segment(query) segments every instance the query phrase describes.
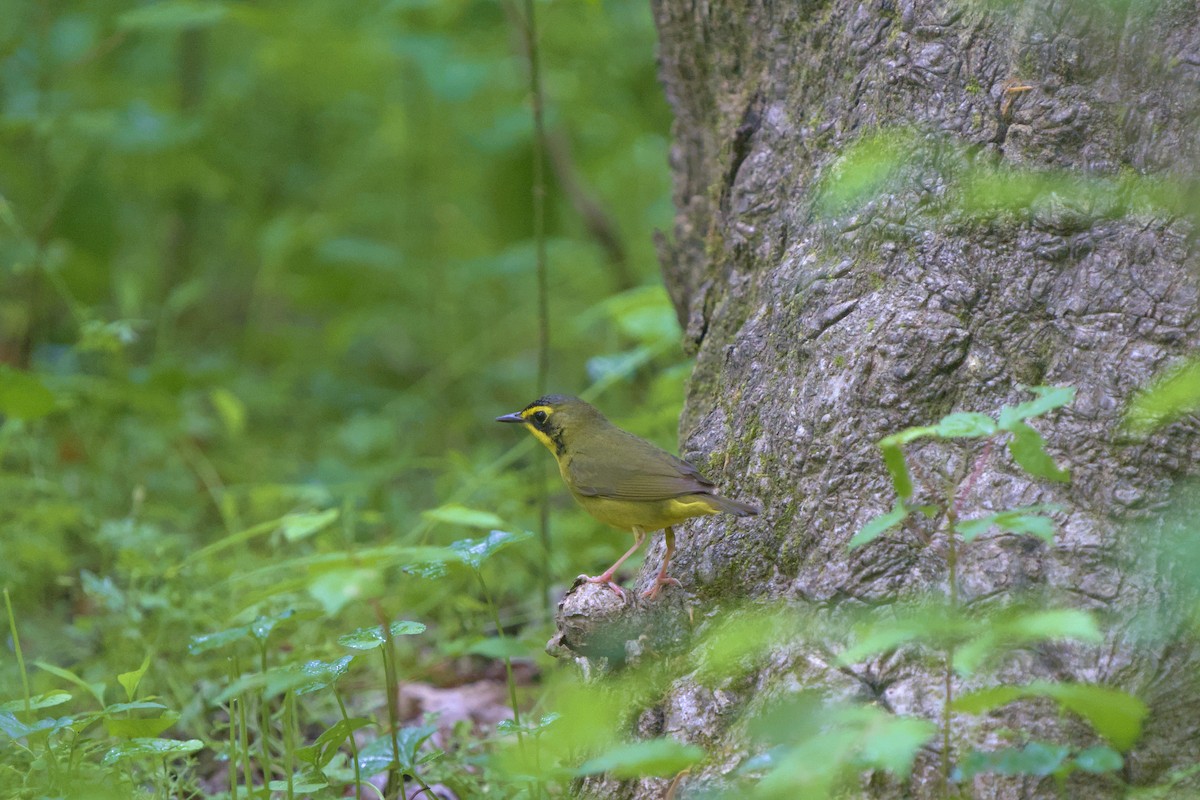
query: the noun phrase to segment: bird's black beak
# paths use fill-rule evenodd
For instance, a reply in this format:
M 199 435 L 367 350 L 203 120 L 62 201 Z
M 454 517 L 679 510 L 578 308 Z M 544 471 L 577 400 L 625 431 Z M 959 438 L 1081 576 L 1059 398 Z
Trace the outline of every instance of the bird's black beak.
M 519 412 L 504 415 L 496 418 L 494 421 L 506 423 L 524 423 L 524 419 Z

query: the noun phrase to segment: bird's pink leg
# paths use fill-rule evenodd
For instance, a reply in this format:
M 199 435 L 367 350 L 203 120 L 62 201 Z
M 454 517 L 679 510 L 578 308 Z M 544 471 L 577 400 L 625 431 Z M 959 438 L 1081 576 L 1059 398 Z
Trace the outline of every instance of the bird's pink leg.
M 600 575 L 594 576 L 581 575 L 580 577 L 588 582 L 606 585 L 620 597 L 624 599 L 624 590 L 612 580 L 614 574 L 628 558 L 638 550 L 645 538 L 645 532 L 642 528 L 634 526 L 633 530 L 635 541 L 632 547 L 617 560 L 610 568 Z
M 664 532 L 666 549 L 660 570 L 652 586 L 647 591 L 643 593 L 643 597 L 650 599 L 655 598 L 662 587 L 668 585 L 681 586 L 680 582 L 676 579 L 668 576 L 667 571 L 670 559 L 674 552 L 675 546 L 673 527 L 667 527 Z

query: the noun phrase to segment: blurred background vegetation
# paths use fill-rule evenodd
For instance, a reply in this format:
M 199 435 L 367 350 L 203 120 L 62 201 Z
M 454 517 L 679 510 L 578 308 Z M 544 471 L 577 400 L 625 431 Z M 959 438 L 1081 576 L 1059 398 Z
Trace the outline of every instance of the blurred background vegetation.
M 549 555 L 534 536 L 482 571 L 503 625 L 528 638 L 527 657 L 544 661 L 546 576 L 562 582 L 607 563 L 627 542 L 575 510 L 529 439 L 491 421 L 535 398 L 538 322 L 532 217 L 532 122 L 520 7 L 483 0 L 215 2 L 104 0 L 10 0 L 0 20 L 0 583 L 9 590 L 33 693 L 71 687 L 33 662 L 65 669 L 113 702 L 117 676 L 151 658 L 137 696 L 153 696 L 181 715 L 171 735 L 213 738 L 212 698 L 229 671 L 228 654 L 188 654 L 189 637 L 289 611 L 299 615 L 276 645 L 299 660 L 330 655 L 336 635 L 377 621 L 365 598 L 380 598 L 391 616 L 423 621 L 430 632 L 401 649 L 402 668 L 429 681 L 454 682 L 490 663 L 463 653 L 497 632 L 471 571 L 402 569 L 415 548 L 447 544 L 486 529 L 537 530 L 536 483 L 548 480 L 555 510 Z M 673 449 L 685 371 L 675 318 L 661 287 L 650 233 L 671 224 L 667 107 L 655 75 L 653 26 L 644 0 L 538 4 L 547 120 L 550 389 L 591 395 L 618 422 Z M 21 697 L 22 669 L 7 655 L 0 663 L 3 700 Z M 8 763 L 9 780 L 29 765 Z

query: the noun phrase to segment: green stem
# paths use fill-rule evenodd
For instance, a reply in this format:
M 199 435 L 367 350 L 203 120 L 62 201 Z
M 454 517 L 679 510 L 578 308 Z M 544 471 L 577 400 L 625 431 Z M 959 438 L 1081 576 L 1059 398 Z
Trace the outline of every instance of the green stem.
M 402 800 L 407 800 L 404 777 L 400 769 L 398 734 L 400 719 L 397 694 L 398 684 L 394 660 L 394 641 L 391 631 L 390 620 L 377 599 L 372 602 L 377 618 L 380 622 L 384 638 L 384 645 L 381 649 L 385 678 L 385 691 L 386 695 L 392 746 L 392 759 L 389 768 L 388 787 L 395 787 L 393 797 L 397 791 Z
M 270 719 L 269 705 L 266 697 L 260 694 L 259 699 L 260 721 L 260 757 L 262 765 L 264 789 L 270 783 L 273 773 L 273 767 L 269 749 Z M 267 673 L 267 654 L 265 644 L 260 644 L 260 667 L 263 674 Z
M 361 776 L 358 750 L 352 729 L 349 734 L 349 743 L 354 765 L 355 785 L 355 796 L 356 800 L 362 800 L 361 789 L 362 781 Z M 340 710 L 343 721 L 347 723 L 347 727 L 349 727 L 349 719 L 347 710 L 343 700 L 335 685 L 333 689 L 334 696 Z
M 285 749 L 285 759 L 287 779 L 287 794 L 288 800 L 294 800 L 294 782 L 296 738 L 296 722 L 295 693 L 292 689 L 285 693 L 284 713 Z
M 3 592 L 12 639 L 23 687 L 24 696 L 25 714 L 31 713 L 31 695 L 27 671 L 16 625 L 14 613 L 8 588 L 4 587 Z
M 942 710 L 942 746 L 943 750 L 942 771 L 943 795 L 948 797 L 950 793 L 950 778 L 952 758 L 952 721 L 951 706 L 953 699 L 953 663 L 956 645 L 952 642 L 947 646 L 944 670 L 944 702 Z M 959 600 L 957 574 L 957 535 L 958 511 L 953 492 L 946 510 L 948 529 L 947 565 L 948 571 L 950 614 L 957 620 L 959 611 Z

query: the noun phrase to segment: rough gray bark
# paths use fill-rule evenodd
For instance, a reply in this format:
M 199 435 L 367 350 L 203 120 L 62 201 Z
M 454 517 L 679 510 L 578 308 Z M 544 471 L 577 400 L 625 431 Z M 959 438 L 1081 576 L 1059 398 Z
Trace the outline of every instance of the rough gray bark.
M 977 540 L 961 554 L 962 602 L 993 602 L 1020 591 L 1099 612 L 1112 624 L 1105 646 L 1055 645 L 1019 651 L 983 683 L 1043 678 L 1113 684 L 1139 694 L 1152 708 L 1143 739 L 1128 758 L 1124 778 L 1135 784 L 1153 783 L 1168 769 L 1200 761 L 1200 696 L 1195 687 L 1198 660 L 1193 646 L 1135 640 L 1135 617 L 1161 600 L 1162 576 L 1135 567 L 1154 542 L 1153 525 L 1130 532 L 1130 519 L 1151 516 L 1200 455 L 1197 425 L 1181 422 L 1144 441 L 1119 434 L 1120 413 L 1134 391 L 1198 343 L 1197 268 L 1189 220 L 1127 198 L 1097 197 L 1088 202 L 1044 191 L 1023 211 L 980 220 L 948 201 L 956 167 L 985 162 L 1092 177 L 1131 175 L 1193 178 L 1200 144 L 1200 21 L 1193 3 L 1132 4 L 1045 0 L 1013 5 L 941 0 L 846 0 L 728 3 L 652 0 L 661 40 L 662 79 L 676 116 L 672 154 L 678 212 L 673 242 L 661 247 L 666 282 L 697 358 L 681 426 L 682 451 L 734 497 L 760 502 L 766 512 L 751 523 L 710 517 L 683 531 L 675 572 L 691 595 L 673 594 L 646 618 L 588 587 L 566 597 L 560 618 L 566 646 L 591 657 L 619 651 L 653 620 L 651 640 L 694 627 L 679 622 L 686 604 L 700 611 L 737 598 L 781 598 L 818 607 L 886 600 L 908 591 L 946 591 L 945 540 L 928 547 L 910 530 L 850 553 L 845 543 L 864 522 L 891 506 L 892 493 L 876 444 L 883 435 L 960 410 L 995 411 L 1026 398 L 1021 383 L 1078 386 L 1077 402 L 1037 425 L 1058 460 L 1073 470 L 1070 485 L 1047 485 L 1023 477 L 1002 454 L 989 457 L 967 503 L 972 514 L 1048 500 L 1066 506 L 1053 547 L 1002 534 Z M 746 745 L 729 719 L 780 678 L 936 720 L 942 674 L 903 654 L 839 672 L 819 653 L 796 650 L 778 657 L 749 683 L 714 690 L 682 677 L 631 734 L 673 736 L 730 755 L 680 781 L 677 798 L 735 766 Z M 915 132 L 908 164 L 883 195 L 841 216 L 818 213 L 817 196 L 843 151 L 866 133 L 897 126 Z M 995 744 L 1003 726 L 1061 741 L 1090 743 L 1084 728 L 1042 704 L 1025 701 L 982 720 L 956 716 L 958 746 Z M 864 792 L 877 796 L 933 796 L 940 755 L 924 753 L 908 785 L 864 777 Z M 1053 796 L 1052 785 L 1031 780 L 978 778 L 974 797 Z M 667 781 L 593 781 L 586 790 L 603 797 L 661 798 Z M 931 444 L 915 459 L 952 471 L 977 454 Z M 625 625 L 606 642 L 595 634 L 600 617 Z M 647 581 L 663 548 L 656 538 L 642 581 Z M 1099 783 L 1086 791 L 1103 797 L 1114 785 Z

